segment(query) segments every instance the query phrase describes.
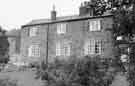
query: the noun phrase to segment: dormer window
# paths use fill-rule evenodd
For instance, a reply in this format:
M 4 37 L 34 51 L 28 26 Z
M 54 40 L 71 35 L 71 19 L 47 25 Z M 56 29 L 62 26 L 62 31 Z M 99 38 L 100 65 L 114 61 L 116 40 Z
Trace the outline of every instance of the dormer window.
M 32 27 L 31 29 L 30 27 L 29 34 L 30 37 L 38 35 L 37 34 L 38 28 L 36 27 Z
M 65 34 L 66 32 L 67 27 L 67 23 L 58 23 L 57 26 L 57 34 Z
M 101 29 L 101 20 L 97 19 L 99 20 L 89 20 L 89 31 L 100 31 Z

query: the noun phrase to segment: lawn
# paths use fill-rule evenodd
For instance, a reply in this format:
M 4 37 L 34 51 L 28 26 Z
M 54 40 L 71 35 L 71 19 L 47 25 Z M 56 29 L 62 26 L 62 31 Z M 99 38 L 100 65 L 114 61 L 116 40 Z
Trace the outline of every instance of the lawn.
M 0 79 L 3 78 L 9 78 L 13 80 L 18 80 L 18 86 L 43 86 L 43 82 L 41 80 L 37 80 L 33 77 L 35 77 L 35 71 L 29 71 L 31 70 L 27 71 L 18 71 L 14 72 L 16 71 L 12 72 L 0 72 Z M 115 77 L 115 78 L 111 86 L 129 86 L 129 84 L 126 79 L 125 75 L 121 75 L 119 72 Z
M 27 71 L 18 71 L 14 72 L 16 71 L 12 72 L 0 72 L 0 79 L 3 78 L 9 78 L 13 80 L 18 80 L 18 86 L 42 86 L 43 82 L 41 80 L 37 80 L 33 77 L 35 77 L 35 71 L 29 71 L 31 70 Z

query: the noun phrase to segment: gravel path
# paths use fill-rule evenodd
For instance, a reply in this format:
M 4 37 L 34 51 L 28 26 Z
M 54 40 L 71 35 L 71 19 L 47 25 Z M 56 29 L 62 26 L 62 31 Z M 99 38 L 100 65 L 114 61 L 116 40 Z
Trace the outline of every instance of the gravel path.
M 127 80 L 126 76 L 120 73 L 118 73 L 115 77 L 115 78 L 111 86 L 129 86 L 129 84 Z

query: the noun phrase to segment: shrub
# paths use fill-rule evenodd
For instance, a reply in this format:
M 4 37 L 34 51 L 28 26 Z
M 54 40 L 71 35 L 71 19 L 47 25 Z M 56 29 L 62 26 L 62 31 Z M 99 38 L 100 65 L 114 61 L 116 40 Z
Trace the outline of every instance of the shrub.
M 48 67 L 44 64 L 40 65 L 43 66 L 38 70 L 37 74 L 38 78 L 40 77 L 41 79 L 46 81 L 46 85 L 51 86 L 109 86 L 111 83 L 113 79 L 113 77 L 116 72 L 114 67 L 112 63 L 112 59 L 102 58 L 102 60 L 99 56 L 92 58 L 88 56 L 87 56 L 82 59 L 73 59 L 69 61 L 63 61 L 56 59 L 54 62 L 54 63 L 49 64 Z
M 17 86 L 17 81 L 16 80 L 4 79 L 0 79 L 0 86 Z

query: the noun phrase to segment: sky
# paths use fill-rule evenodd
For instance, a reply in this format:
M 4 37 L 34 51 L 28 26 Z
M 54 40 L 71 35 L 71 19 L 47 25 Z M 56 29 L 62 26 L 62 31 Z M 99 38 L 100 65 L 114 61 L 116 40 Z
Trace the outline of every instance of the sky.
M 81 3 L 81 2 L 86 1 L 90 1 L 88 0 L 0 0 L 0 24 L 4 30 L 5 29 L 8 30 L 17 29 L 21 27 L 21 25 L 24 25 L 31 21 L 31 20 L 36 19 L 50 18 L 50 12 L 53 8 L 53 5 L 55 5 L 55 8 L 57 12 L 57 16 L 61 16 L 74 15 L 79 13 L 79 7 Z

